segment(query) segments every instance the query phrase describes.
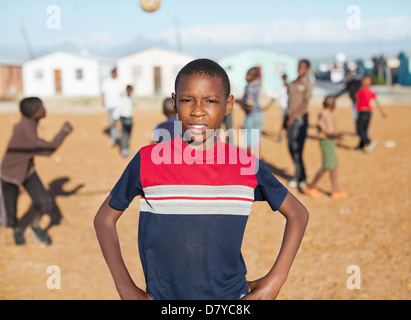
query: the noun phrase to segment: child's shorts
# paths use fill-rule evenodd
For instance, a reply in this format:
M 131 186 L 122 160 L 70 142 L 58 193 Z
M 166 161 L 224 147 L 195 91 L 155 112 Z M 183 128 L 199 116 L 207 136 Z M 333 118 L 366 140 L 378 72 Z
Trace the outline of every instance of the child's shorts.
M 332 139 L 322 139 L 320 142 L 320 147 L 321 147 L 323 163 L 322 164 L 323 169 L 331 170 L 332 169 L 337 166 L 338 166 L 338 161 L 336 151 L 336 144 L 334 140 Z

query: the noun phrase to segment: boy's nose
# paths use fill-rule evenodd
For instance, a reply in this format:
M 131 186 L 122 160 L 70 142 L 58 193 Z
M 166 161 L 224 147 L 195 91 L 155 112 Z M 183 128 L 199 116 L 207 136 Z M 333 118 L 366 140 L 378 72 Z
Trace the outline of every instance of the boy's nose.
M 200 101 L 196 103 L 195 103 L 192 109 L 191 114 L 191 115 L 196 117 L 200 117 L 205 115 L 205 113 L 203 105 L 201 101 Z

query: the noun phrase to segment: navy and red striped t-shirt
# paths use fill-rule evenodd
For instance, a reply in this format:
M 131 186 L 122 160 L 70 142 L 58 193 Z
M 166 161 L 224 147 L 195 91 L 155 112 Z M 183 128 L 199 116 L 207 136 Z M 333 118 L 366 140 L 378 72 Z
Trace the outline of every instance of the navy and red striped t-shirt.
M 262 161 L 246 151 L 218 141 L 214 148 L 206 151 L 199 151 L 186 146 L 179 137 L 167 142 L 143 147 L 131 161 L 111 192 L 110 206 L 122 211 L 127 208 L 135 196 L 141 196 L 138 241 L 140 256 L 147 286 L 146 292 L 155 299 L 179 300 L 190 299 L 237 299 L 248 292 L 245 264 L 241 252 L 241 246 L 245 228 L 253 201 L 266 201 L 274 211 L 278 210 L 287 195 L 288 191 L 271 173 Z

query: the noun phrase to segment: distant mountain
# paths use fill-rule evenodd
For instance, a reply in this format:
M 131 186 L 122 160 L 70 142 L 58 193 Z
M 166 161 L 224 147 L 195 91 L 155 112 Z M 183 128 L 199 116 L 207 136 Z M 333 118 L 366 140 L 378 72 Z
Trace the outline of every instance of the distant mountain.
M 404 41 L 376 42 L 361 42 L 307 43 L 276 43 L 262 46 L 273 50 L 297 56 L 299 58 L 304 57 L 317 60 L 326 59 L 333 59 L 337 53 L 345 53 L 348 57 L 353 59 L 384 55 L 389 57 L 393 56 L 397 56 L 400 51 L 411 51 L 411 40 L 402 40 Z M 138 37 L 126 44 L 122 45 L 106 47 L 102 44 L 98 46 L 80 46 L 74 43 L 67 41 L 61 42 L 60 44 L 33 48 L 34 56 L 38 57 L 56 51 L 63 51 L 71 53 L 78 53 L 86 49 L 91 54 L 112 59 L 117 59 L 124 56 L 153 47 L 159 47 L 170 50 L 176 50 L 176 46 L 164 40 L 154 41 L 146 38 Z M 190 46 L 183 43 L 182 48 L 183 53 L 198 57 L 208 57 L 213 59 L 217 59 L 225 55 L 234 53 L 257 45 L 228 46 L 218 45 Z M 0 56 L 11 58 L 24 61 L 30 59 L 28 54 L 26 48 L 17 45 L 11 46 L 0 45 Z

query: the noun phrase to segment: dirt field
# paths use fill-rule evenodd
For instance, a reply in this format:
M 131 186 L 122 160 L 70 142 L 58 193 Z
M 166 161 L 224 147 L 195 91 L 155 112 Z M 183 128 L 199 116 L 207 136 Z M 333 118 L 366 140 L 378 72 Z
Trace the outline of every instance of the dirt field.
M 340 163 L 339 172 L 339 186 L 349 194 L 348 198 L 335 200 L 329 198 L 330 185 L 328 175 L 318 185 L 324 192 L 319 199 L 312 199 L 295 189 L 290 189 L 310 211 L 310 219 L 306 234 L 287 281 L 277 299 L 411 299 L 411 227 L 410 192 L 411 163 L 410 106 L 390 105 L 385 108 L 389 117 L 384 120 L 376 111 L 371 126 L 371 137 L 379 141 L 376 149 L 370 155 L 353 150 L 358 140 L 354 133 L 350 109 L 344 106 L 336 109 L 337 127 L 346 135 L 337 151 Z M 15 247 L 11 231 L 0 227 L 0 299 L 118 299 L 111 277 L 103 259 L 96 239 L 92 223 L 94 215 L 129 161 L 120 157 L 118 148 L 108 146 L 108 136 L 103 132 L 107 125 L 106 115 L 101 109 L 82 112 L 70 112 L 67 108 L 62 112 L 50 111 L 47 117 L 40 123 L 39 136 L 49 139 L 57 132 L 64 121 L 69 120 L 75 129 L 58 151 L 50 157 L 40 157 L 36 159 L 37 170 L 45 185 L 49 185 L 63 220 L 48 230 L 53 242 L 50 246 L 40 245 L 30 228 L 25 231 L 27 246 Z M 248 269 L 248 280 L 263 276 L 273 264 L 281 244 L 285 220 L 279 213 L 273 213 L 266 203 L 254 203 L 243 243 L 243 253 Z M 294 173 L 285 138 L 280 144 L 276 139 L 280 111 L 277 105 L 266 113 L 262 143 L 262 157 L 282 183 L 287 183 L 286 177 Z M 131 207 L 120 220 L 118 226 L 124 258 L 137 285 L 145 287 L 137 247 L 138 201 L 134 201 Z M 154 125 L 163 119 L 158 107 L 153 109 L 136 107 L 131 144 L 133 153 L 148 142 Z M 313 103 L 310 108 L 310 129 L 304 152 L 307 174 L 310 181 L 321 164 L 321 158 L 318 140 L 313 137 L 315 133 L 314 122 L 319 109 L 319 103 Z M 2 158 L 13 126 L 20 118 L 17 112 L 0 113 L 0 153 Z M 61 289 L 48 289 L 47 280 L 56 273 L 47 273 L 49 266 L 59 266 L 61 279 Z M 358 266 L 360 289 L 349 289 L 346 282 L 352 274 L 346 272 L 349 266 Z M 22 191 L 17 212 L 20 217 L 26 213 L 30 204 L 28 195 Z M 237 107 L 234 111 L 234 125 L 237 129 L 243 122 L 243 113 Z M 45 228 L 52 220 L 46 215 L 41 222 Z M 395 141 L 395 147 L 386 147 L 386 141 Z

